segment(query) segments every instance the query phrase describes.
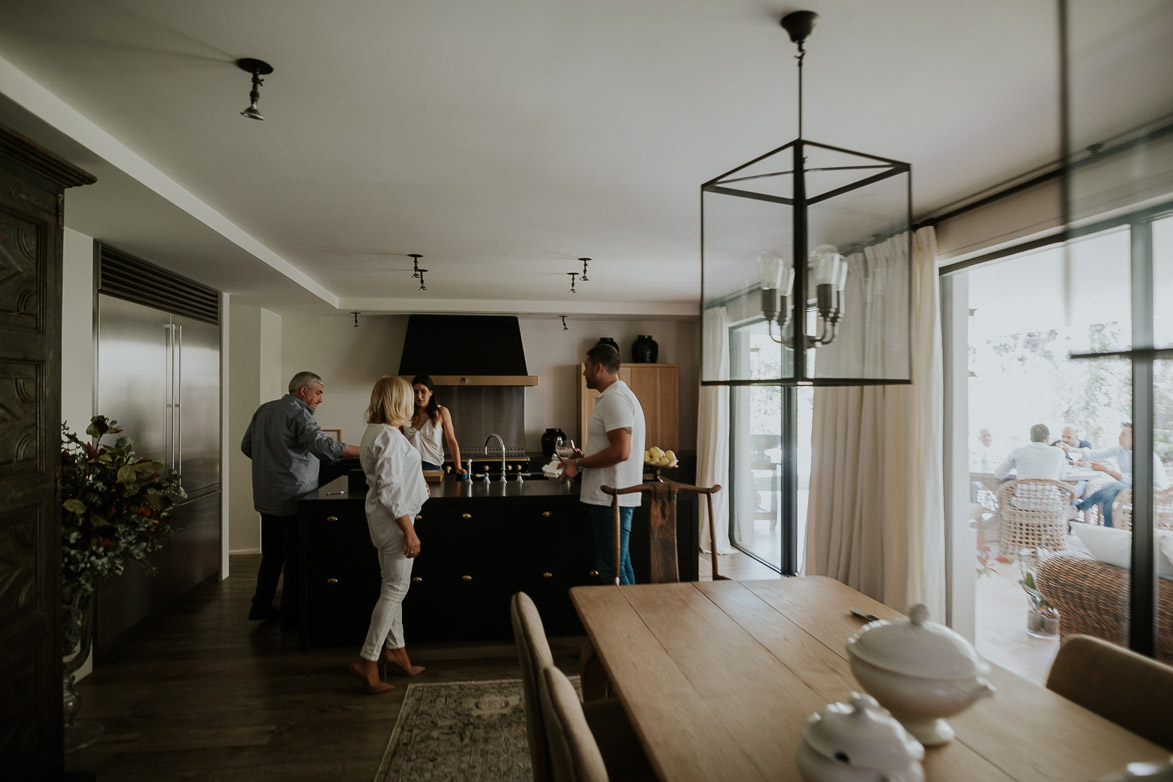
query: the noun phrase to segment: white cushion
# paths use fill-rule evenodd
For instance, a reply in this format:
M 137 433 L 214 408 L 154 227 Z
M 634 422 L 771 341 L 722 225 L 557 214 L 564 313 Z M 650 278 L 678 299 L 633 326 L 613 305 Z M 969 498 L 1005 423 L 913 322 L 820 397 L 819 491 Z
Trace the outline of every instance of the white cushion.
M 1131 557 L 1131 531 L 1073 522 L 1072 527 L 1092 555 L 1099 561 L 1125 569 L 1130 569 Z M 1158 551 L 1157 568 L 1159 577 L 1173 579 L 1173 531 L 1158 530 L 1156 543 Z

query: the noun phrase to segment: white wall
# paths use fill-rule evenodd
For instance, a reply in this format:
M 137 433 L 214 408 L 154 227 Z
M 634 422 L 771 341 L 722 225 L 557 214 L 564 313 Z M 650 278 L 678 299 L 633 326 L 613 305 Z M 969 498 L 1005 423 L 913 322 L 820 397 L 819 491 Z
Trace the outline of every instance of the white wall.
M 63 239 L 63 279 L 61 357 L 61 370 L 62 418 L 74 431 L 83 433 L 93 414 L 93 402 L 95 351 L 93 324 L 93 238 L 66 227 Z
M 540 452 L 540 436 L 546 427 L 575 428 L 577 419 L 577 371 L 574 367 L 601 335 L 612 337 L 619 343 L 623 360 L 630 360 L 630 345 L 639 334 L 651 334 L 659 345 L 659 362 L 680 364 L 680 414 L 682 451 L 695 449 L 698 390 L 699 320 L 581 320 L 569 318 L 564 332 L 559 317 L 519 317 L 520 328 L 529 374 L 539 376 L 539 386 L 525 389 L 526 450 Z M 358 442 L 364 425 L 362 420 L 374 380 L 385 374 L 397 374 L 407 320 L 405 315 L 360 315 L 357 329 L 350 313 L 332 315 L 287 317 L 283 322 L 282 377 L 287 379 L 304 368 L 323 376 L 326 395 L 315 417 L 323 428 L 342 428 L 344 441 Z

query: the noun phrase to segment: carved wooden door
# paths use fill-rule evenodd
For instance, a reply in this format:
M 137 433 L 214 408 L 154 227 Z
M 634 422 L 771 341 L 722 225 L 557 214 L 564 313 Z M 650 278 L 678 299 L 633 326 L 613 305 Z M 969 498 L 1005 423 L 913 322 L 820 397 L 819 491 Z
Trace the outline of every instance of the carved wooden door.
M 59 461 L 60 397 L 61 254 L 63 187 L 92 182 L 93 178 L 0 126 L 0 768 L 17 779 L 46 778 L 60 771 L 62 762 L 62 694 L 59 616 L 60 568 L 60 517 L 56 498 Z

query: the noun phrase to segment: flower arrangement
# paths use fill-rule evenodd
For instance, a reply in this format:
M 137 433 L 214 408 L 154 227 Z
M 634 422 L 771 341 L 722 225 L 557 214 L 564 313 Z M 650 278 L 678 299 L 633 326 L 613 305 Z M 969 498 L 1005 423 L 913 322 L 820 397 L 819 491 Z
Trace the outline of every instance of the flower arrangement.
M 94 441 L 87 442 L 62 425 L 61 482 L 62 510 L 61 546 L 62 552 L 64 648 L 67 652 L 80 646 L 83 618 L 98 582 L 123 573 L 127 559 L 135 559 L 150 572 L 155 572 L 146 555 L 162 547 L 162 538 L 172 530 L 170 511 L 175 502 L 187 496 L 179 483 L 179 474 L 159 462 L 135 455 L 132 437 L 118 437 L 112 446 L 102 445 L 102 437 L 123 432 L 115 421 L 95 415 L 85 431 Z

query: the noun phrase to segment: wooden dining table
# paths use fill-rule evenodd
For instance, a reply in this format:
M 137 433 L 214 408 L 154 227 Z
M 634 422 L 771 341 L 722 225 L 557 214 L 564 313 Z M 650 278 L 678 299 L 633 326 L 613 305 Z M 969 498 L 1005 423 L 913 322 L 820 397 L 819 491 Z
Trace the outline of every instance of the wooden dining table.
M 845 643 L 865 622 L 850 613 L 853 608 L 880 618 L 897 618 L 901 614 L 837 581 L 823 577 L 802 577 L 765 581 L 728 581 L 571 588 L 571 598 L 597 655 L 660 780 L 799 780 L 796 758 L 807 718 L 830 703 L 848 701 L 852 691 L 863 691 L 850 672 Z M 924 764 L 927 779 L 942 782 L 953 780 L 1097 780 L 1131 762 L 1165 760 L 1171 753 L 1040 686 L 993 664 L 988 678 L 998 692 L 949 720 L 958 737 L 944 746 L 927 749 Z

